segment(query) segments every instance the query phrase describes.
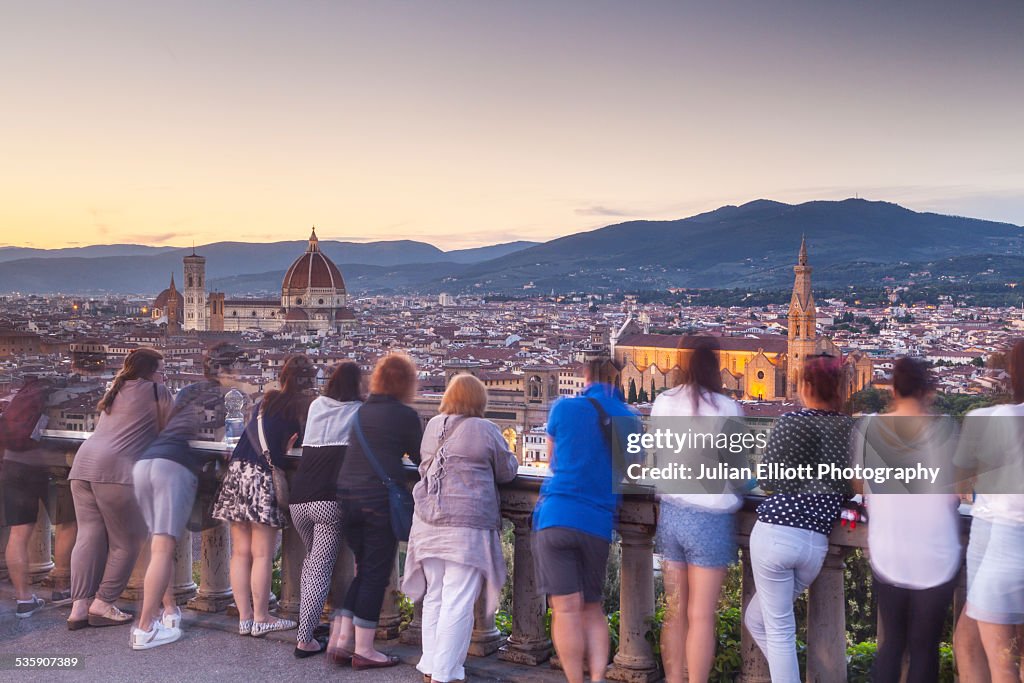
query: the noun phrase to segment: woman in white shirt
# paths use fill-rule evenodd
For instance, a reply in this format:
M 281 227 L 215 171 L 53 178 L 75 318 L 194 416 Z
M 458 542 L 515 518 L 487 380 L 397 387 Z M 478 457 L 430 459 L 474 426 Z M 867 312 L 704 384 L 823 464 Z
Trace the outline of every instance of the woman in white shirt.
M 880 627 L 884 634 L 873 663 L 873 681 L 900 681 L 904 652 L 909 660 L 906 681 L 913 683 L 937 681 L 939 670 L 939 643 L 956 584 L 961 558 L 958 508 L 960 499 L 953 491 L 953 456 L 956 445 L 956 430 L 952 419 L 933 415 L 928 409 L 934 396 L 934 384 L 925 364 L 905 357 L 894 363 L 892 408 L 884 415 L 864 417 L 854 435 L 852 462 L 872 469 L 880 467 L 939 467 L 940 480 L 930 486 L 926 481 L 917 486 L 895 482 L 854 481 L 854 489 L 864 494 L 869 516 L 868 539 Z
M 661 650 L 667 682 L 682 683 L 685 669 L 690 681 L 707 681 L 715 654 L 715 614 L 727 567 L 736 561 L 735 514 L 743 500 L 728 485 L 710 487 L 714 492 L 662 494 L 655 544 L 662 559 L 667 606 L 661 637 Z M 669 418 L 699 418 L 678 424 L 676 430 L 694 428 L 694 432 L 723 431 L 727 427 L 725 418 L 742 417 L 741 405 L 723 394 L 719 363 L 711 339 L 701 341 L 691 353 L 684 383 L 659 395 L 652 406 L 651 416 L 655 422 Z

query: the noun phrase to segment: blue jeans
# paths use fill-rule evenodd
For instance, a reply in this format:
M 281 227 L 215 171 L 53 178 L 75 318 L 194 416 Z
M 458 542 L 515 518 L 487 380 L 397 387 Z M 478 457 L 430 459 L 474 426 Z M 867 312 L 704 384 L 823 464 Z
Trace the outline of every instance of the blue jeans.
M 744 621 L 749 632 L 767 659 L 773 683 L 799 683 L 800 677 L 795 641 L 796 629 L 793 602 L 816 578 L 821 569 L 828 548 L 827 537 L 822 534 L 808 530 L 766 523 L 758 521 L 750 534 L 750 553 L 756 592 L 747 607 Z

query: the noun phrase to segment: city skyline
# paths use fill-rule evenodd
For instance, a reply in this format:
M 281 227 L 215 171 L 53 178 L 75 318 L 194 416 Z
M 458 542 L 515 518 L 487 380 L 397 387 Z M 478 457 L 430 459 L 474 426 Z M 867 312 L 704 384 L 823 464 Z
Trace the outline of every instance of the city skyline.
M 631 219 L 674 219 L 763 197 L 792 203 L 855 196 L 897 203 L 915 209 L 1024 224 L 1024 142 L 1016 119 L 1024 106 L 1024 4 L 996 0 L 980 3 L 829 4 L 806 2 L 650 3 L 640 7 L 606 3 L 428 4 L 349 3 L 318 6 L 95 3 L 76 5 L 37 3 L 11 11 L 0 53 L 12 65 L 0 124 L 9 163 L 0 167 L 0 244 L 55 247 L 128 242 L 180 246 L 228 240 L 271 242 L 289 238 L 297 226 L 316 224 L 321 238 L 357 241 L 415 239 L 451 249 L 523 239 L 541 241 Z

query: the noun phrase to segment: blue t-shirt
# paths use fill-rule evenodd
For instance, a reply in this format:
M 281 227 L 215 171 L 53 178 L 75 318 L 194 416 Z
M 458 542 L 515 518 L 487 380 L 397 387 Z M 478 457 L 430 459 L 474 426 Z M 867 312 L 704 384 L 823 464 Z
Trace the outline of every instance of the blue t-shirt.
M 615 438 L 624 442 L 628 432 L 641 430 L 639 419 L 621 399 L 621 392 L 609 385 L 592 383 L 578 397 L 560 399 L 551 407 L 546 431 L 555 444 L 550 468 L 551 476 L 542 484 L 540 497 L 534 512 L 534 530 L 540 530 L 551 527 L 568 527 L 611 541 L 620 498 L 615 486 L 623 475 L 613 464 L 611 448 L 601 424 L 601 418 L 589 399 L 596 399 L 615 423 Z

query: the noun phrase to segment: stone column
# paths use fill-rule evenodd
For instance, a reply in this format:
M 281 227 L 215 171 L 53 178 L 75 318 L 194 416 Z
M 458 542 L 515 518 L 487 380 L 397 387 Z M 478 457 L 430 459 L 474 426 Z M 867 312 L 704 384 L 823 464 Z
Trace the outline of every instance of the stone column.
M 830 544 L 821 572 L 809 589 L 807 635 L 807 683 L 844 683 L 847 679 L 846 658 L 845 603 L 843 574 L 845 549 Z
M 49 585 L 56 587 L 60 586 L 66 588 L 70 586 L 70 557 L 65 558 L 63 566 L 58 562 L 57 552 L 62 539 L 66 540 L 67 535 L 75 533 L 76 529 L 76 521 L 66 524 L 54 524 L 54 567 L 49 576 Z M 57 503 L 73 504 L 70 490 L 70 482 L 66 477 L 68 473 L 67 469 L 62 469 L 51 470 L 52 474 L 50 492 L 53 503 L 52 509 L 56 510 Z
M 399 639 L 401 643 L 407 645 L 420 646 L 422 643 L 422 618 L 423 614 L 422 605 L 422 601 L 414 604 L 413 616 L 412 620 L 406 629 L 402 630 Z M 473 646 L 471 642 L 469 653 L 473 655 Z M 474 628 L 474 637 L 476 632 Z
M 396 553 L 393 569 L 383 601 L 375 637 L 380 640 L 391 640 L 399 638 L 401 620 L 398 574 L 397 551 Z
M 125 601 L 140 602 L 143 596 L 145 574 L 149 564 L 151 547 L 150 537 L 143 542 L 138 558 L 131 574 L 126 588 L 122 594 L 121 599 Z
M 487 589 L 484 585 L 474 607 L 474 627 L 468 652 L 470 656 L 486 657 L 497 651 L 502 644 L 503 639 L 501 634 L 495 626 L 495 613 L 488 613 L 484 591 Z
M 227 523 L 221 523 L 216 526 L 201 532 L 200 569 L 200 581 L 197 594 L 186 603 L 190 609 L 205 612 L 219 612 L 224 610 L 233 600 L 229 574 L 230 550 L 230 535 Z
M 635 683 L 648 683 L 657 679 L 660 674 L 650 645 L 645 637 L 654 614 L 653 555 L 653 529 L 645 525 L 620 524 L 622 556 L 620 582 L 620 621 L 619 648 L 607 673 L 607 679 Z
M 40 501 L 37 520 L 29 541 L 28 556 L 28 567 L 29 579 L 31 583 L 38 583 L 48 576 L 55 566 L 52 560 L 52 549 L 51 526 L 48 513 L 45 505 Z
M 514 524 L 513 591 L 512 633 L 504 645 L 499 648 L 498 659 L 525 665 L 536 666 L 550 659 L 552 645 L 545 628 L 546 602 L 545 596 L 538 591 L 537 581 L 531 542 L 532 512 L 519 512 L 507 515 Z
M 771 683 L 769 668 L 766 659 L 747 629 L 744 622 L 741 631 L 741 645 L 742 667 L 739 679 L 740 683 Z M 745 618 L 748 605 L 756 590 L 752 572 L 749 545 L 749 538 L 741 538 L 742 598 L 742 614 Z
M 186 530 L 182 537 L 176 544 L 174 563 L 173 588 L 176 604 L 185 604 L 196 596 L 197 588 L 193 576 L 193 560 L 192 533 Z
M 278 614 L 282 617 L 293 620 L 297 619 L 299 611 L 301 591 L 301 571 L 306 552 L 302 540 L 294 526 L 289 524 L 282 532 L 281 559 L 281 594 L 278 599 Z
M 332 577 L 332 584 L 325 609 L 330 617 L 332 611 L 340 610 L 349 587 L 355 575 L 354 557 L 347 543 L 342 539 L 336 560 Z

